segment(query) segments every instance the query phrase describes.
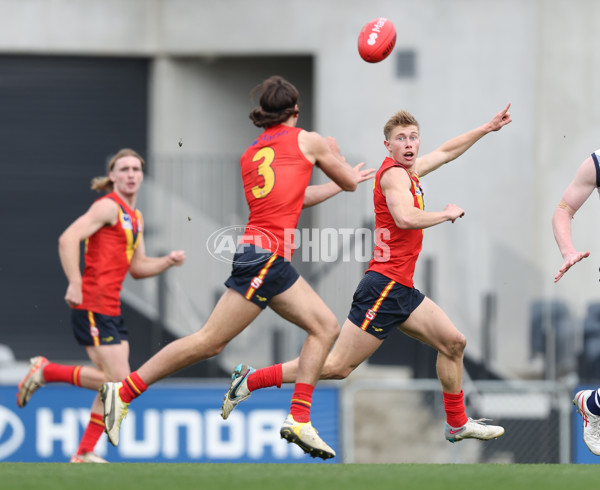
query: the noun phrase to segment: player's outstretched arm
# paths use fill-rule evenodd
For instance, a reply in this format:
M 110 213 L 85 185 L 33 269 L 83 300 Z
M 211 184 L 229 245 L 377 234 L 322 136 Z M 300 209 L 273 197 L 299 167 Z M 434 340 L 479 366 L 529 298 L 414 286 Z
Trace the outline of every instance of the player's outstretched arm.
M 553 282 L 557 283 L 569 269 L 578 262 L 590 255 L 590 251 L 584 252 L 580 252 L 576 250 L 572 242 L 571 229 L 571 221 L 575 212 L 565 201 L 561 200 L 554 212 L 552 219 L 553 232 L 560 251 L 563 258 L 563 263 L 555 277 Z
M 459 157 L 475 143 L 484 136 L 491 132 L 497 131 L 512 121 L 509 109 L 511 104 L 509 103 L 504 109 L 495 114 L 493 118 L 488 122 L 461 135 L 447 141 L 435 150 L 417 159 L 416 171 L 419 176 L 423 176 L 437 169 L 443 165 Z
M 323 172 L 344 191 L 354 191 L 357 186 L 356 175 L 353 168 L 347 163 L 345 159 L 340 153 L 334 138 L 330 137 L 326 138 L 315 132 L 301 131 L 298 137 L 299 147 L 307 159 L 320 167 Z
M 591 194 L 596 187 L 596 172 L 594 163 L 592 157 L 588 157 L 581 165 L 576 174 L 574 179 L 567 188 L 562 198 L 553 214 L 552 221 L 553 233 L 563 259 L 563 263 L 553 282 L 558 282 L 562 277 L 571 267 L 584 258 L 588 257 L 591 253 L 577 251 L 572 241 L 571 222 L 575 214 Z
M 464 210 L 454 204 L 448 204 L 444 210 L 439 212 L 429 211 L 425 211 L 414 206 L 414 199 L 410 189 L 412 185 L 408 176 L 404 170 L 395 167 L 385 171 L 381 177 L 381 187 L 386 199 L 387 205 L 397 227 L 403 229 L 424 229 L 448 221 L 454 222 L 455 220 L 464 216 Z
M 305 197 L 303 205 L 303 208 L 307 208 L 320 203 L 332 197 L 342 191 L 342 188 L 331 180 L 329 183 L 307 186 L 305 193 Z M 366 169 L 361 168 L 366 164 L 362 162 L 353 167 L 356 177 L 357 184 L 364 182 L 373 178 L 377 169 Z
M 567 254 L 564 259 L 564 261 L 562 265 L 554 279 L 555 283 L 559 281 L 566 272 L 574 265 L 578 262 L 585 258 L 587 258 L 590 254 L 589 250 L 586 252 L 576 252 L 572 254 Z

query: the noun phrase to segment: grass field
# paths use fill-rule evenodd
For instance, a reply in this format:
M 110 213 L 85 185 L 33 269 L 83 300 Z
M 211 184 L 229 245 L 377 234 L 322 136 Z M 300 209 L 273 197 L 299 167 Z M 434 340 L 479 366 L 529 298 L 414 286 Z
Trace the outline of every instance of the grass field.
M 5 490 L 33 489 L 38 490 L 121 490 L 130 489 L 151 490 L 190 489 L 207 490 L 236 488 L 241 490 L 336 489 L 352 490 L 383 489 L 463 490 L 468 489 L 497 490 L 511 490 L 595 488 L 600 478 L 600 465 L 509 465 L 501 464 L 453 465 L 431 464 L 359 465 L 327 464 L 188 464 L 121 463 L 105 465 L 50 463 L 0 463 L 0 489 Z

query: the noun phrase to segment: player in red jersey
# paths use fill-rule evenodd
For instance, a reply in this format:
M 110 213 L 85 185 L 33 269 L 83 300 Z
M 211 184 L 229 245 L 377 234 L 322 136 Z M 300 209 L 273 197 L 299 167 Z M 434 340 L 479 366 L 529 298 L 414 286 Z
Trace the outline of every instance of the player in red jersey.
M 364 277 L 356 289 L 350 311 L 337 342 L 325 362 L 320 379 L 344 379 L 357 367 L 374 353 L 393 329 L 398 328 L 409 335 L 428 344 L 438 351 L 437 372 L 442 388 L 447 419 L 445 434 L 447 440 L 454 442 L 467 438 L 490 439 L 503 435 L 503 427 L 487 425 L 482 421 L 466 417 L 462 389 L 463 354 L 466 343 L 465 337 L 454 325 L 441 308 L 414 287 L 413 276 L 416 262 L 422 247 L 423 230 L 447 221 L 453 222 L 464 215 L 464 210 L 454 204 L 448 204 L 443 211 L 425 211 L 420 176 L 426 175 L 458 157 L 485 135 L 510 123 L 509 105 L 487 123 L 448 141 L 431 153 L 418 157 L 420 144 L 419 125 L 415 118 L 406 111 L 400 111 L 390 118 L 384 127 L 385 145 L 388 155 L 377 172 L 374 185 L 375 231 L 376 247 Z M 222 418 L 227 418 L 233 409 L 257 389 L 293 382 L 296 378 L 299 364 L 297 360 L 257 370 L 241 363 L 234 369 L 231 384 L 222 407 Z
M 143 179 L 144 160 L 132 149 L 122 149 L 108 163 L 108 176 L 98 177 L 92 181 L 92 190 L 109 192 L 94 202 L 87 212 L 74 221 L 59 237 L 59 257 L 68 282 L 65 301 L 72 309 L 71 313 L 73 332 L 79 344 L 85 346 L 87 354 L 95 366 L 70 366 L 53 363 L 42 356 L 32 357 L 29 371 L 19 385 L 16 403 L 23 408 L 36 390 L 47 383 L 62 382 L 97 391 L 105 381 L 118 381 L 130 372 L 128 334 L 121 315 L 120 293 L 127 271 L 136 279 L 157 275 L 174 265 L 181 265 L 185 260 L 184 251 L 174 251 L 164 257 L 148 257 L 145 252 L 142 215 L 135 207 L 137 195 Z M 104 429 L 102 403 L 98 392 L 91 408 L 91 416 L 77 452 L 70 460 L 77 463 L 102 463 L 107 462 L 93 451 Z M 83 275 L 80 270 L 80 244 L 85 241 L 85 265 Z
M 590 251 L 581 251 L 576 249 L 573 243 L 572 236 L 571 221 L 576 213 L 595 190 L 600 189 L 600 149 L 594 152 L 582 162 L 576 172 L 572 181 L 566 189 L 552 217 L 552 226 L 555 239 L 563 259 L 563 263 L 553 281 L 558 282 L 568 270 L 577 263 L 590 255 Z M 600 455 L 600 388 L 577 391 L 573 400 L 578 412 L 583 417 L 583 435 L 584 441 L 590 451 L 596 455 Z
M 119 383 L 105 383 L 101 391 L 104 402 L 106 431 L 112 444 L 118 444 L 120 424 L 131 401 L 156 381 L 192 364 L 217 355 L 268 306 L 281 316 L 306 331 L 307 337 L 300 354 L 290 412 L 281 429 L 281 436 L 297 444 L 313 457 L 332 458 L 336 453 L 320 438 L 310 423 L 310 409 L 314 387 L 318 380 L 325 359 L 339 333 L 339 326 L 335 316 L 309 285 L 290 264 L 293 248 L 286 237 L 296 228 L 302 208 L 314 205 L 342 191 L 354 191 L 358 183 L 371 178 L 375 170 L 362 170 L 363 162 L 352 168 L 341 155 L 334 139 L 297 128 L 299 93 L 293 85 L 281 77 L 271 77 L 257 87 L 261 91 L 260 106 L 249 115 L 253 123 L 265 130 L 247 149 L 240 159 L 244 190 L 250 213 L 244 236 L 234 258 L 231 275 L 225 283 L 228 288 L 220 299 L 203 327 L 197 332 L 167 345 L 135 372 Z M 310 177 L 315 164 L 332 180 L 325 184 L 309 187 Z

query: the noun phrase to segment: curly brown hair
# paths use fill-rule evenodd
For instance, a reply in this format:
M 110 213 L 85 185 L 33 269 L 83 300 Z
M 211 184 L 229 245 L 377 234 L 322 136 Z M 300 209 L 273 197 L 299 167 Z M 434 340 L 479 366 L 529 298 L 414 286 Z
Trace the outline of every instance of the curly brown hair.
M 253 97 L 258 91 L 262 92 L 259 101 L 260 107 L 254 109 L 249 116 L 255 126 L 266 128 L 280 124 L 288 119 L 293 115 L 299 114 L 296 108 L 299 97 L 299 93 L 296 87 L 281 76 L 271 76 L 258 85 L 251 91 L 250 96 Z

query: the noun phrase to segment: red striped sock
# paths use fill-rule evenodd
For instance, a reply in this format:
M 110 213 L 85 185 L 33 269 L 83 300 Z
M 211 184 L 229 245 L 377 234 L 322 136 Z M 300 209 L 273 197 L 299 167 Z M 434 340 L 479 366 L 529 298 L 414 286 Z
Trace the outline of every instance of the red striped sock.
M 124 403 L 129 403 L 135 398 L 142 394 L 148 387 L 135 371 L 133 372 L 122 381 L 122 385 L 119 391 L 119 395 L 121 399 Z
M 258 369 L 247 377 L 247 385 L 250 392 L 252 392 L 258 389 L 276 386 L 280 389 L 282 382 L 282 364 L 277 364 L 266 368 Z
M 310 412 L 314 387 L 313 385 L 302 383 L 296 383 L 295 386 L 291 401 L 291 406 L 290 413 L 295 421 L 301 423 L 305 423 L 310 421 Z
M 77 386 L 81 386 L 80 381 L 80 376 L 81 366 L 70 366 L 62 365 L 50 362 L 43 367 L 43 377 L 46 382 L 65 382 Z
M 93 452 L 97 442 L 104 431 L 105 425 L 103 421 L 103 414 L 91 413 L 90 420 L 81 440 L 77 453 L 78 454 Z
M 446 419 L 449 426 L 456 428 L 461 427 L 467 423 L 468 419 L 465 413 L 464 400 L 464 395 L 462 389 L 459 394 L 455 394 L 443 393 L 444 406 L 447 418 Z

